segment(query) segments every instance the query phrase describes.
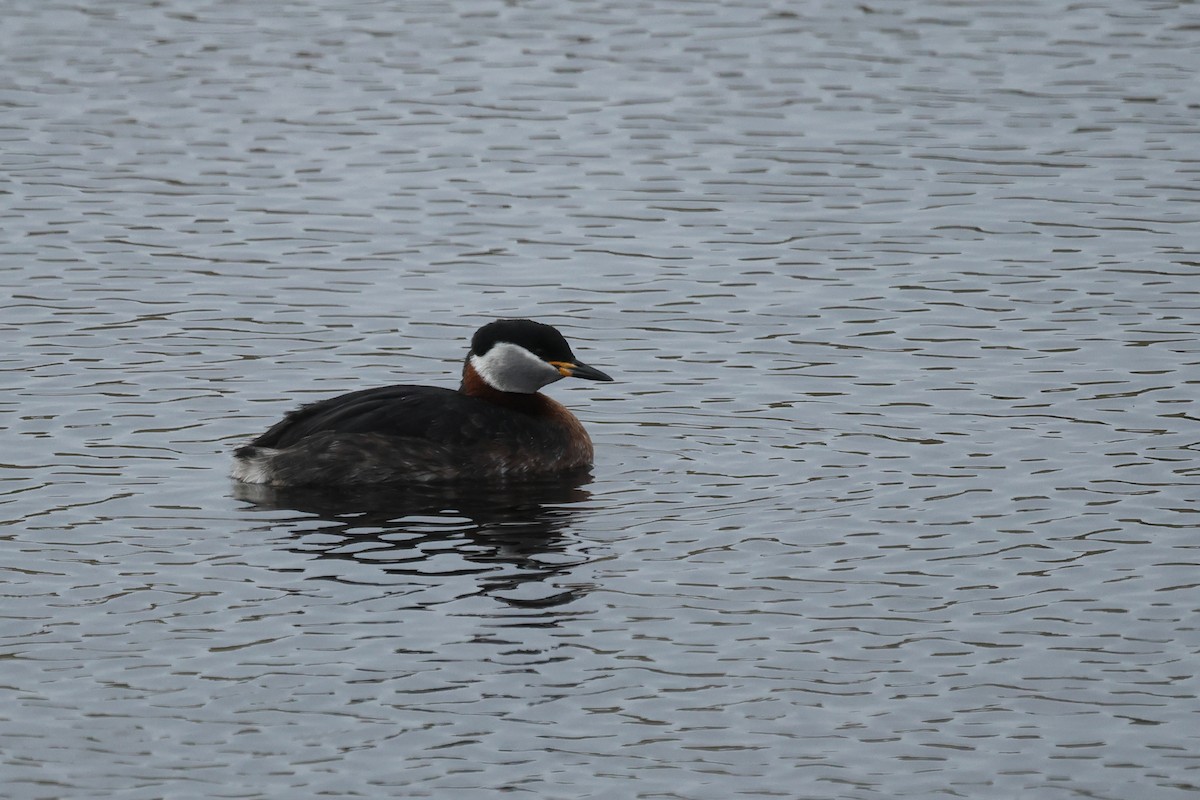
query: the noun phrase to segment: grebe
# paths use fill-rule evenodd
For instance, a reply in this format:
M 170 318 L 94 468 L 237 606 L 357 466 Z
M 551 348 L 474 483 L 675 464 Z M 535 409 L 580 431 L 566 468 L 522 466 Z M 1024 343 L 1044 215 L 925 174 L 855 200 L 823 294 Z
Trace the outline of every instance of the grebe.
M 559 330 L 530 320 L 514 319 L 490 322 L 474 333 L 458 390 L 427 386 L 399 385 L 367 389 L 302 406 L 247 445 L 236 450 L 233 477 L 245 483 L 279 486 L 344 485 L 516 478 L 556 475 L 591 466 L 593 444 L 579 420 L 559 403 L 537 390 L 566 376 L 608 382 L 612 377 L 577 360 Z

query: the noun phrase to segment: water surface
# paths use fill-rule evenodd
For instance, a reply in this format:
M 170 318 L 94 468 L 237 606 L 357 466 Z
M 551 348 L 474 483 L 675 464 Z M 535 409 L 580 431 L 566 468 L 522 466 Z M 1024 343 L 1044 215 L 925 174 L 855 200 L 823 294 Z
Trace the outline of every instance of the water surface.
M 1196 155 L 1200 15 L 1188 4 L 1058 3 L 521 3 L 213 3 L 13 3 L 0 34 L 4 68 L 0 281 L 3 573 L 0 768 L 8 798 L 444 797 L 522 793 L 541 798 L 1189 797 L 1200 793 L 1197 712 L 1198 285 Z M 502 491 L 351 496 L 258 492 L 228 481 L 229 452 L 298 403 L 387 382 L 454 384 L 473 328 L 497 316 L 530 316 L 560 326 L 582 358 L 619 378 L 615 383 L 552 386 L 593 432 L 598 460 L 589 480 Z

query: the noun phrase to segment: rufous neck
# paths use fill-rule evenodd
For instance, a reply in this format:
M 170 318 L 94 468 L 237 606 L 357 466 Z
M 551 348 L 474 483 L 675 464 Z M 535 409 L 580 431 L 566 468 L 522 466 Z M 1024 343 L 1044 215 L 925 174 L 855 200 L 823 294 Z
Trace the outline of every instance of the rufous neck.
M 512 407 L 523 407 L 538 403 L 543 396 L 537 393 L 531 394 L 522 393 L 504 392 L 493 387 L 485 381 L 475 368 L 468 362 L 464 365 L 462 381 L 459 388 L 459 392 L 465 395 L 482 399 L 501 405 Z

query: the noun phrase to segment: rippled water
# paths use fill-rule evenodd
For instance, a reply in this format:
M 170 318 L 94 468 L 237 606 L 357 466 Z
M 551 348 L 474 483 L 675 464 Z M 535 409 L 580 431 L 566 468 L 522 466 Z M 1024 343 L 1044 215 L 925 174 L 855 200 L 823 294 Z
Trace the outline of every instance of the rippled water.
M 0 506 L 5 605 L 0 637 L 0 775 L 10 798 L 439 797 L 520 793 L 543 798 L 1185 797 L 1200 793 L 1197 659 L 1200 312 L 1196 137 L 1200 130 L 1200 14 L 1194 5 L 1054 2 L 685 3 L 17 2 L 0 26 L 3 191 Z M 560 325 L 585 360 L 619 377 L 617 383 L 552 387 L 586 422 L 598 447 L 591 481 L 504 492 L 287 496 L 231 485 L 228 453 L 299 402 L 393 381 L 455 385 L 466 338 L 482 320 L 520 314 Z

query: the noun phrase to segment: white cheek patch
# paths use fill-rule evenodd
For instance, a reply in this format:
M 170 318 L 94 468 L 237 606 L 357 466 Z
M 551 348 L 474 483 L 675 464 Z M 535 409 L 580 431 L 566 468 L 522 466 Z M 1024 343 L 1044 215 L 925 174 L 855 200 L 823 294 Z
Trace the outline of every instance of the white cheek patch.
M 483 380 L 491 387 L 503 392 L 524 393 L 529 394 L 537 392 L 540 388 L 563 377 L 557 369 L 524 348 L 514 344 L 501 342 L 492 346 L 484 356 L 471 356 L 471 365 Z

